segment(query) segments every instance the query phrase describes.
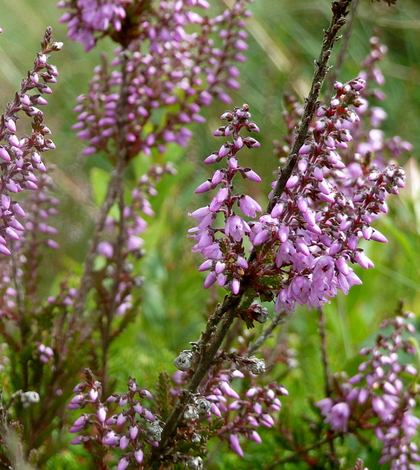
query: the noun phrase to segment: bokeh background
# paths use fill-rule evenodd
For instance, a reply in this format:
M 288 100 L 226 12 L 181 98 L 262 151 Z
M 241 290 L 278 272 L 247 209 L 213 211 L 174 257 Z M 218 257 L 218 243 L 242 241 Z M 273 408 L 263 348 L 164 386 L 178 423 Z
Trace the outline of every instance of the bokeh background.
M 367 0 L 361 0 L 347 56 L 339 77 L 342 82 L 357 76 L 362 61 L 369 51 L 369 39 L 376 29 L 390 52 L 380 66 L 386 80 L 383 89 L 387 98 L 381 105 L 389 115 L 383 126 L 387 137 L 397 135 L 413 144 L 413 151 L 402 158 L 400 164 L 405 166 L 408 174 L 408 184 L 401 197 L 390 200 L 390 213 L 374 224 L 389 239 L 389 244 L 366 243 L 367 254 L 375 262 L 375 268 L 367 271 L 355 269 L 365 284 L 353 287 L 348 296 L 341 295 L 326 308 L 328 340 L 332 371 L 355 372 L 358 362 L 357 351 L 363 346 L 371 343 L 381 319 L 393 315 L 400 298 L 420 319 L 420 174 L 417 163 L 420 155 L 420 2 L 416 0 L 399 0 L 396 7 Z M 201 257 L 191 253 L 192 241 L 185 236 L 192 223 L 186 213 L 207 204 L 207 197 L 195 195 L 193 189 L 211 174 L 201 161 L 221 145 L 212 135 L 227 105 L 217 102 L 205 112 L 207 125 L 193 127 L 194 137 L 188 150 L 170 147 L 167 153 L 157 156 L 160 162 L 173 161 L 179 173 L 158 184 L 159 194 L 151 201 L 157 216 L 148 219 L 149 228 L 144 237 L 147 254 L 137 268 L 145 278 L 142 307 L 137 320 L 113 345 L 110 368 L 121 391 L 129 375 L 136 377 L 143 386 L 153 388 L 159 370 L 174 373 L 173 358 L 192 341 L 197 340 L 211 305 L 223 298 L 223 290 L 203 291 L 203 275 L 197 272 Z M 0 106 L 2 110 L 19 87 L 21 78 L 31 66 L 47 25 L 53 26 L 55 40 L 65 42 L 64 48 L 50 60 L 59 68 L 60 76 L 45 110 L 45 123 L 51 128 L 57 149 L 48 154 L 48 162 L 55 166 L 53 173 L 62 207 L 55 223 L 60 232 L 57 238 L 61 248 L 57 253 L 45 255 L 44 296 L 58 291 L 60 279 L 79 275 L 93 229 L 93 220 L 103 198 L 110 169 L 109 163 L 100 155 L 85 157 L 81 155 L 82 145 L 71 128 L 77 118 L 73 111 L 76 97 L 87 91 L 90 77 L 103 52 L 112 53 L 113 45 L 105 40 L 87 54 L 81 45 L 66 39 L 66 26 L 58 22 L 63 10 L 56 9 L 56 0 L 1 0 L 0 26 L 4 31 L 0 38 Z M 278 161 L 273 152 L 273 139 L 281 140 L 285 127 L 282 120 L 284 92 L 296 93 L 301 98 L 307 94 L 313 71 L 313 62 L 319 53 L 323 29 L 328 27 L 330 16 L 330 0 L 256 0 L 250 6 L 253 16 L 248 23 L 249 42 L 248 61 L 241 65 L 241 89 L 233 93 L 234 105 L 249 103 L 253 118 L 260 128 L 261 147 L 245 154 L 246 164 L 263 176 L 263 183 L 250 185 L 245 189 L 264 206 Z M 306 410 L 306 396 L 310 393 L 315 400 L 321 396 L 323 386 L 316 316 L 301 308 L 271 342 L 271 346 L 282 344 L 293 353 L 298 366 L 288 377 L 289 396 L 281 419 L 305 439 L 305 422 L 297 420 Z M 264 434 L 264 445 L 251 444 L 247 448 L 247 456 L 238 465 L 237 457 L 224 452 L 224 446 L 213 448 L 207 469 L 263 468 L 281 442 L 272 432 Z M 81 449 L 64 450 L 48 464 L 48 468 L 79 469 Z M 140 155 L 130 170 L 127 184 L 134 184 L 135 178 L 148 168 L 150 159 Z M 363 457 L 370 470 L 378 468 L 376 450 L 360 456 L 356 440 L 348 449 L 349 455 Z M 229 1 L 210 0 L 212 8 L 223 10 Z M 283 372 L 280 368 L 270 378 L 281 381 Z M 285 463 L 285 469 L 307 468 Z M 259 333 L 258 329 L 249 333 L 249 339 Z

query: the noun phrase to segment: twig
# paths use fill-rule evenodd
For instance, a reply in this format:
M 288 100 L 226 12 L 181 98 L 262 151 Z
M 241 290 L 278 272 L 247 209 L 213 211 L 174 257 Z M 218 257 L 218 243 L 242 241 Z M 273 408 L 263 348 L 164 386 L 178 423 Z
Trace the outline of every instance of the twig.
M 267 207 L 266 213 L 270 213 L 284 190 L 296 163 L 299 150 L 304 143 L 308 135 L 309 126 L 313 119 L 319 104 L 318 100 L 323 83 L 329 69 L 328 63 L 334 44 L 340 38 L 336 36 L 346 22 L 345 18 L 348 13 L 348 8 L 352 0 L 339 0 L 332 2 L 332 6 L 333 16 L 328 30 L 324 32 L 324 37 L 322 49 L 319 57 L 315 64 L 315 70 L 310 91 L 306 101 L 303 116 L 292 148 L 285 164 L 281 169 L 278 179 L 271 198 Z
M 127 155 L 127 149 L 124 140 L 126 123 L 124 110 L 126 106 L 129 93 L 128 89 L 126 68 L 128 60 L 128 56 L 122 51 L 121 56 L 122 84 L 121 82 L 120 95 L 117 110 L 117 123 L 116 125 L 119 130 L 119 137 L 116 143 L 117 148 L 116 155 L 116 164 L 111 176 L 106 197 L 101 209 L 99 219 L 96 225 L 95 230 L 86 260 L 85 266 L 74 308 L 70 325 L 70 331 L 84 311 L 86 300 L 89 292 L 91 288 L 94 262 L 97 254 L 97 249 L 107 216 L 110 210 L 114 204 L 123 186 L 123 179 L 128 160 Z M 82 333 L 85 338 L 91 334 L 87 327 Z
M 124 210 L 125 206 L 124 199 L 124 189 L 122 184 L 119 189 L 118 199 L 119 207 L 119 211 L 118 234 L 115 252 L 115 265 L 114 278 L 110 293 L 111 299 L 111 307 L 104 306 L 106 311 L 102 311 L 103 324 L 102 337 L 102 392 L 105 397 L 107 395 L 109 382 L 107 369 L 108 365 L 108 356 L 110 344 L 112 340 L 111 330 L 113 321 L 117 307 L 117 302 L 118 292 L 121 281 L 120 276 L 123 270 L 124 259 L 123 250 L 125 239 L 125 219 Z
M 271 334 L 278 325 L 284 322 L 284 318 L 287 313 L 284 309 L 276 315 L 269 326 L 264 329 L 260 336 L 255 342 L 254 344 L 249 346 L 247 351 L 247 355 L 250 356 L 254 355 L 258 351 L 262 345 L 271 335 Z
M 129 96 L 126 67 L 128 60 L 128 56 L 123 51 L 121 64 L 122 76 L 122 81 L 120 91 L 120 97 L 117 110 L 117 121 L 116 126 L 120 131 L 116 140 L 116 152 L 117 164 L 119 161 L 123 165 L 122 176 L 116 189 L 119 209 L 118 234 L 115 252 L 115 265 L 114 278 L 111 290 L 111 307 L 107 308 L 106 312 L 102 312 L 105 323 L 103 331 L 102 344 L 103 345 L 102 352 L 103 361 L 102 368 L 103 375 L 102 379 L 103 389 L 103 394 L 106 395 L 108 388 L 108 378 L 107 365 L 109 348 L 111 340 L 111 329 L 117 306 L 117 299 L 120 282 L 120 275 L 123 271 L 124 259 L 123 247 L 126 240 L 125 227 L 126 224 L 124 212 L 125 208 L 124 195 L 123 175 L 128 159 L 128 153 L 125 128 L 126 126 L 125 107 Z
M 335 65 L 328 77 L 327 83 L 327 87 L 326 92 L 324 98 L 324 102 L 327 103 L 330 101 L 332 94 L 333 90 L 333 86 L 335 82 L 338 78 L 342 68 L 342 66 L 346 57 L 349 42 L 353 29 L 353 24 L 356 16 L 356 12 L 359 4 L 359 0 L 353 0 L 347 22 L 347 25 L 344 33 L 342 39 L 339 52 L 336 61 Z
M 321 353 L 323 369 L 324 373 L 325 389 L 325 396 L 330 397 L 332 392 L 331 387 L 331 381 L 329 367 L 327 351 L 326 335 L 325 326 L 325 317 L 323 308 L 318 308 L 319 320 L 319 331 L 321 342 Z M 335 455 L 334 441 L 332 440 L 329 442 L 331 455 Z
M 201 382 L 213 361 L 215 356 L 225 337 L 239 310 L 238 308 L 243 294 L 239 294 L 236 296 L 231 295 L 226 297 L 222 305 L 218 306 L 215 313 L 209 321 L 206 330 L 202 335 L 201 342 L 202 353 L 193 375 L 184 393 L 173 410 L 164 427 L 162 434 L 162 438 L 158 448 L 152 453 L 151 462 L 158 465 L 157 459 L 164 456 L 166 450 L 172 443 L 178 428 L 183 418 L 183 413 L 192 395 L 196 393 Z M 208 340 L 211 333 L 214 329 L 214 323 L 226 312 L 220 327 L 214 335 L 212 340 L 208 344 L 204 339 Z

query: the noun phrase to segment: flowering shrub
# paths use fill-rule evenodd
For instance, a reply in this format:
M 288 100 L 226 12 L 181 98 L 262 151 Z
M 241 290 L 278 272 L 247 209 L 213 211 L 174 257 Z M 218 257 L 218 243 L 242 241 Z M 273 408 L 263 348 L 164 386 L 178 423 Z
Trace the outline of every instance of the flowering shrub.
M 369 53 L 358 76 L 345 82 L 336 81 L 321 95 L 332 52 L 349 15 L 357 15 L 357 1 L 333 0 L 331 22 L 324 36 L 309 93 L 302 104 L 292 94 L 285 94 L 285 137 L 274 143 L 274 152 L 279 161 L 266 205 L 256 183 L 263 187 L 267 176 L 248 165 L 265 137 L 249 103 L 224 111 L 214 135 L 221 142 L 203 161 L 215 171 L 194 190 L 204 206 L 189 211 L 195 225 L 187 231 L 193 252 L 203 256 L 198 271 L 210 300 L 203 310 L 205 324 L 198 339 L 182 337 L 175 343 L 183 349 L 175 354 L 173 346 L 158 344 L 147 324 L 147 311 L 143 297 L 151 296 L 147 276 L 148 247 L 163 199 L 174 199 L 165 181 L 195 178 L 187 163 L 170 157 L 192 140 L 194 126 L 207 122 L 204 109 L 217 101 L 227 105 L 240 85 L 240 66 L 248 49 L 246 27 L 251 0 L 235 0 L 223 13 L 205 0 L 66 0 L 58 3 L 69 38 L 82 44 L 86 52 L 99 47 L 105 37 L 115 48 L 110 58 L 104 53 L 84 94 L 77 98 L 75 134 L 85 145 L 81 153 L 108 168 L 100 207 L 95 210 L 90 243 L 80 270 L 60 258 L 59 275 L 46 286 L 46 262 L 61 249 L 54 238 L 59 232 L 49 217 L 59 215 L 54 168 L 40 155 L 55 147 L 41 109 L 59 75 L 56 67 L 48 63 L 50 54 L 63 48 L 48 27 L 33 66 L 0 120 L 0 335 L 0 374 L 4 388 L 0 394 L 0 466 L 7 468 L 87 468 L 112 469 L 215 468 L 256 468 L 263 460 L 266 470 L 289 462 L 295 468 L 366 468 L 361 456 L 370 466 L 389 464 L 391 469 L 415 469 L 420 459 L 416 440 L 419 421 L 416 408 L 418 396 L 414 314 L 400 310 L 381 324 L 382 333 L 359 353 L 367 357 L 354 375 L 342 371 L 347 365 L 337 363 L 327 347 L 327 305 L 363 281 L 362 271 L 374 267 L 368 242 L 387 243 L 376 221 L 389 212 L 388 196 L 398 195 L 405 184 L 405 172 L 398 160 L 413 146 L 398 136 L 386 137 L 380 126 L 388 115 L 371 101 L 386 98 L 376 87 L 385 84 L 378 63 L 387 53 L 377 34 L 371 38 Z M 324 390 L 299 390 L 300 372 L 311 353 L 296 355 L 294 343 L 304 349 L 302 337 L 297 340 L 293 325 L 307 310 L 309 322 L 318 321 Z M 136 356 L 136 342 L 142 341 L 171 358 L 166 371 L 159 368 L 155 387 L 143 371 L 153 354 L 139 356 L 137 369 L 131 373 L 123 392 L 117 370 L 127 332 L 142 330 L 130 346 L 130 355 Z M 196 273 L 188 284 L 188 293 L 200 290 Z M 30 135 L 24 131 L 23 115 L 30 117 Z M 166 322 L 165 335 L 182 330 Z M 160 252 L 174 247 L 167 239 L 159 248 Z M 173 268 L 180 279 L 183 259 Z M 192 181 L 176 195 L 182 200 Z M 220 448 L 230 448 L 225 461 Z

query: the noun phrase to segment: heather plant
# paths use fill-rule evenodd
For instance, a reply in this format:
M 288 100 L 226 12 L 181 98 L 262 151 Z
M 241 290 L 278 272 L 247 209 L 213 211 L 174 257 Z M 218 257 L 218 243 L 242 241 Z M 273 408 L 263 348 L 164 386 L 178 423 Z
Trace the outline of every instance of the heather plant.
M 214 171 L 194 190 L 202 206 L 189 205 L 190 228 L 186 234 L 198 270 L 188 283 L 189 293 L 204 289 L 209 300 L 201 309 L 199 338 L 181 334 L 179 352 L 157 344 L 144 319 L 149 287 L 147 276 L 148 244 L 160 201 L 172 198 L 166 186 L 183 174 L 194 175 L 187 161 L 175 158 L 179 147 L 188 147 L 197 125 L 206 123 L 204 107 L 231 103 L 230 93 L 239 89 L 241 64 L 248 49 L 246 27 L 251 0 L 236 0 L 223 12 L 205 0 L 59 1 L 70 39 L 80 42 L 86 52 L 98 49 L 105 40 L 113 44 L 113 53 L 103 53 L 85 93 L 76 99 L 76 137 L 86 144 L 81 153 L 85 159 L 98 158 L 109 171 L 103 174 L 103 193 L 93 217 L 93 230 L 82 269 L 63 263 L 50 289 L 42 287 L 51 252 L 61 253 L 51 216 L 59 215 L 55 168 L 41 154 L 55 147 L 40 109 L 59 75 L 56 67 L 49 64 L 49 55 L 62 48 L 48 27 L 35 62 L 0 121 L 1 192 L 0 263 L 1 400 L 0 405 L 0 465 L 4 468 L 140 468 L 293 468 L 418 469 L 418 353 L 415 316 L 399 304 L 396 314 L 380 324 L 381 332 L 359 351 L 365 362 L 342 366 L 330 351 L 327 322 L 342 294 L 351 297 L 356 285 L 363 289 L 363 271 L 374 267 L 370 246 L 388 242 L 376 225 L 392 211 L 392 200 L 405 186 L 404 156 L 413 146 L 398 136 L 386 137 L 381 127 L 388 115 L 376 102 L 386 99 L 380 88 L 386 82 L 379 66 L 387 51 L 377 32 L 365 46 L 367 55 L 356 78 L 339 81 L 359 3 L 349 0 L 333 1 L 330 25 L 325 31 L 308 96 L 302 102 L 292 94 L 284 94 L 284 139 L 273 142 L 276 161 L 269 176 L 252 166 L 264 135 L 262 124 L 252 121 L 253 107 L 247 103 L 224 110 L 213 134 L 219 142 L 203 164 Z M 127 332 L 140 329 L 149 349 L 124 381 L 115 369 Z M 319 330 L 316 358 L 297 354 L 293 323 L 301 319 Z M 305 361 L 312 361 L 314 370 L 322 370 L 320 384 L 314 391 L 297 387 Z M 146 378 L 145 367 L 152 354 L 168 355 L 173 362 Z M 332 80 L 327 81 L 332 52 L 343 30 L 345 34 Z M 30 119 L 32 130 L 24 129 L 24 113 Z M 176 249 L 167 239 L 159 250 Z M 168 338 L 173 327 L 167 320 L 164 327 Z M 194 191 L 189 181 L 180 194 Z M 182 279 L 180 258 L 174 269 Z M 129 347 L 136 357 L 136 340 Z M 265 184 L 272 192 L 257 189 Z

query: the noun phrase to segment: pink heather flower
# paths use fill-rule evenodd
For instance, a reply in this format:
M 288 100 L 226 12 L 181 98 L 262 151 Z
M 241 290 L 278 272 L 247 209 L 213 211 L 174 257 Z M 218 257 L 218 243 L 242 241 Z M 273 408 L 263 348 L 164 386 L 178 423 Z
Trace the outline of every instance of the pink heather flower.
M 106 419 L 106 409 L 102 406 L 100 407 L 99 408 L 97 414 L 98 418 L 101 423 L 104 423 Z
M 122 458 L 121 458 L 117 467 L 117 470 L 124 470 L 128 467 L 130 463 L 129 460 L 124 457 Z
M 240 398 L 239 396 L 233 389 L 229 384 L 229 383 L 225 381 L 221 381 L 219 384 L 219 387 L 222 392 L 226 395 L 232 398 L 238 399 Z
M 348 423 L 348 419 L 350 415 L 350 408 L 348 404 L 344 402 L 343 403 L 339 403 L 333 406 L 330 411 L 325 421 L 326 422 L 330 423 L 331 427 L 335 430 L 343 433 L 347 432 Z
M 245 216 L 252 217 L 252 218 L 256 217 L 256 212 L 261 212 L 262 210 L 259 204 L 253 199 L 249 196 L 245 195 L 241 197 L 239 201 L 239 205 L 241 209 Z
M 85 443 L 85 437 L 83 436 L 79 436 L 75 438 L 69 443 L 73 445 L 78 445 L 83 443 L 84 441 Z
M 137 463 L 142 463 L 144 454 L 143 455 L 143 451 L 140 449 L 136 451 L 135 450 L 134 455 L 135 459 Z
M 216 282 L 217 278 L 217 277 L 216 273 L 212 271 L 212 272 L 209 273 L 204 283 L 204 288 L 206 289 L 208 288 Z
M 112 259 L 113 255 L 113 247 L 111 243 L 106 241 L 105 241 L 98 243 L 97 251 L 100 255 L 104 256 L 109 259 Z
M 103 443 L 111 447 L 115 447 L 117 446 L 119 442 L 119 438 L 114 431 L 110 431 L 110 432 L 106 434 L 103 440 Z
M 232 434 L 230 437 L 230 442 L 232 450 L 236 453 L 241 457 L 243 457 L 243 451 L 239 443 L 239 438 L 236 434 Z
M 243 236 L 245 232 L 249 232 L 250 230 L 247 223 L 237 215 L 233 215 L 226 221 L 225 234 L 233 238 L 237 242 L 241 241 Z
M 198 186 L 196 190 L 195 191 L 196 194 L 198 194 L 206 192 L 213 188 L 213 183 L 212 185 L 211 181 L 205 181 L 205 182 Z
M 237 295 L 239 293 L 240 287 L 240 282 L 237 278 L 233 279 L 231 285 L 231 289 L 234 295 Z

